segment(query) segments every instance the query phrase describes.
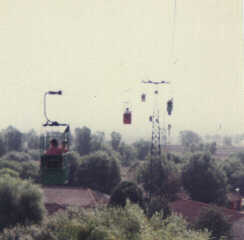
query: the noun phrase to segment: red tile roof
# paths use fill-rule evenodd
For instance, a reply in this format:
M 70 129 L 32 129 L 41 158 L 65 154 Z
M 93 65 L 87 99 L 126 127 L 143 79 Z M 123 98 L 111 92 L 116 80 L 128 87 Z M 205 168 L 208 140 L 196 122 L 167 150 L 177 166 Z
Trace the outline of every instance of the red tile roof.
M 56 187 L 45 187 L 43 188 L 44 196 L 44 202 L 49 212 L 53 213 L 56 209 L 65 208 L 69 206 L 92 207 L 108 203 L 109 199 L 108 195 L 97 192 L 90 189 L 86 189 L 78 187 L 58 186 L 54 186 Z
M 200 215 L 201 211 L 205 208 L 212 206 L 210 205 L 205 203 L 189 200 L 177 200 L 177 201 L 170 203 L 170 206 L 175 213 L 180 214 L 189 221 L 193 223 Z M 219 207 L 219 208 L 226 217 L 233 223 L 241 218 L 244 218 L 244 214 L 242 214 L 239 212 L 235 210 L 227 209 L 228 208 Z

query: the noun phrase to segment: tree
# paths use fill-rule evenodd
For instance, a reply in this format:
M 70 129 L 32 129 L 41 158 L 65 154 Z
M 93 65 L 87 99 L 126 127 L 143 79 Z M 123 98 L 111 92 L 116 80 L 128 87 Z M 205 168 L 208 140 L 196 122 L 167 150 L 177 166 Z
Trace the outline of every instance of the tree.
M 31 130 L 27 133 L 25 135 L 26 140 L 28 149 L 39 149 L 40 147 L 40 137 L 37 135 L 36 131 L 32 129 L 33 130 Z
M 187 149 L 191 149 L 189 148 L 193 145 L 198 145 L 201 141 L 201 140 L 200 136 L 196 133 L 192 131 L 188 130 L 184 130 L 186 131 L 181 131 L 180 134 L 180 138 L 181 144 Z
M 122 137 L 120 133 L 113 131 L 111 134 L 111 144 L 114 150 L 117 151 L 119 147 Z
M 13 226 L 17 224 L 40 223 L 45 215 L 45 211 L 42 193 L 38 186 L 34 185 L 29 182 L 25 181 L 5 175 L 6 176 L 0 177 L 0 231 L 7 227 Z
M 219 168 L 217 166 L 210 154 L 205 153 L 203 154 L 195 154 L 191 157 L 190 161 L 183 169 L 182 178 L 184 187 L 190 195 L 193 200 L 199 201 L 207 203 L 213 203 L 221 205 L 225 204 L 226 200 L 227 186 L 227 179 L 223 171 Z
M 75 148 L 78 153 L 82 156 L 83 155 L 89 154 L 91 150 L 91 131 L 88 127 L 84 127 L 82 128 L 76 128 L 75 131 Z
M 223 139 L 223 145 L 226 146 L 232 146 L 232 138 L 229 136 L 225 136 Z
M 136 151 L 134 147 L 130 145 L 123 143 L 121 143 L 119 148 L 118 150 L 121 155 L 121 163 L 123 166 L 127 166 L 131 165 L 131 164 L 136 158 Z
M 154 159 L 151 163 L 151 161 L 146 162 L 139 171 L 138 176 L 138 182 L 142 184 L 145 191 L 152 194 L 153 195 L 158 196 L 162 196 L 170 200 L 172 200 L 176 199 L 176 194 L 180 189 L 181 184 L 179 175 L 177 170 L 174 165 L 169 164 L 163 156 L 163 159 Z
M 103 132 L 97 131 L 99 132 L 97 132 L 94 134 L 92 134 L 91 139 L 91 150 L 92 152 L 95 151 L 101 150 L 105 140 L 105 133 Z
M 160 213 L 163 219 L 164 219 L 171 215 L 172 211 L 169 205 L 169 200 L 162 196 L 153 196 L 152 198 L 145 201 L 144 206 L 144 210 L 146 215 L 150 218 L 156 213 Z
M 23 134 L 17 129 L 11 126 L 10 126 L 5 130 L 3 132 L 5 145 L 7 146 L 7 150 L 10 151 L 20 151 L 22 150 L 23 142 Z
M 119 183 L 114 189 L 111 195 L 109 204 L 114 206 L 118 206 L 125 207 L 126 203 L 126 200 L 129 199 L 132 203 L 136 203 L 140 205 L 141 206 L 143 206 L 143 195 L 141 189 L 134 183 L 126 181 L 122 181 L 124 182 Z
M 222 209 L 218 209 L 215 207 L 211 207 L 203 210 L 198 218 L 196 223 L 195 225 L 196 229 L 205 230 L 203 229 L 208 229 L 208 230 L 211 234 L 211 239 L 216 240 L 223 239 L 224 236 L 226 240 L 227 239 L 230 239 L 231 235 L 231 231 L 232 225 L 223 214 L 221 210 Z
M 237 188 L 239 188 L 241 194 L 244 194 L 244 170 L 243 155 L 244 154 L 240 153 L 236 155 L 238 156 L 234 156 L 225 161 L 221 164 L 221 167 L 225 173 L 227 177 L 228 183 L 231 187 L 232 192 L 233 191 Z
M 141 160 L 145 160 L 145 159 L 149 153 L 150 151 L 151 143 L 148 141 L 142 140 L 142 139 L 138 141 L 137 141 L 133 144 L 137 151 L 137 157 Z
M 0 134 L 0 157 L 4 155 L 5 154 L 7 150 L 6 145 L 4 141 L 4 138 L 2 134 Z
M 105 152 L 101 151 L 97 151 L 99 152 L 92 153 L 82 158 L 82 163 L 76 172 L 75 181 L 76 184 L 106 193 L 110 193 L 113 189 L 120 181 L 120 170 L 118 165 L 117 160 L 110 156 Z

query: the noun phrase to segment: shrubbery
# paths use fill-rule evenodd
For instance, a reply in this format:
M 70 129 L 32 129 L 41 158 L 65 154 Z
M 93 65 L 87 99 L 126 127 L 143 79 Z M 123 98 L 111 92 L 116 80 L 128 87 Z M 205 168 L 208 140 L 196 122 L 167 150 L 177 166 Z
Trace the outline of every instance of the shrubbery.
M 134 183 L 125 181 L 123 182 L 122 182 L 115 187 L 111 195 L 110 200 L 110 205 L 123 207 L 126 205 L 126 201 L 128 198 L 131 202 L 136 203 L 137 203 L 141 206 L 143 206 L 143 195 L 141 189 Z
M 82 158 L 82 163 L 79 167 L 75 174 L 75 184 L 85 187 L 87 187 L 106 193 L 110 193 L 113 189 L 120 181 L 120 170 L 117 161 L 113 157 L 109 156 L 106 152 L 98 151 L 99 152 L 92 153 Z
M 212 207 L 204 210 L 199 217 L 196 223 L 196 229 L 208 229 L 208 230 L 211 234 L 211 239 L 216 240 L 218 240 L 222 238 L 220 237 L 225 237 L 228 239 L 232 238 L 231 237 L 231 230 L 232 226 L 231 224 L 223 214 L 220 210 L 214 207 Z
M 176 199 L 176 193 L 179 192 L 181 185 L 180 176 L 175 166 L 169 162 L 164 158 L 162 159 L 158 159 L 148 160 L 141 168 L 138 173 L 138 182 L 142 184 L 146 192 L 150 193 L 154 195 L 163 196 L 170 200 L 172 200 Z
M 0 230 L 6 227 L 13 226 L 17 224 L 36 223 L 40 223 L 43 218 L 45 213 L 43 199 L 42 194 L 39 188 L 35 185 L 33 185 L 29 182 L 14 178 L 6 175 L 0 178 Z
M 222 205 L 226 203 L 227 183 L 227 179 L 224 173 L 216 164 L 213 158 L 208 154 L 194 154 L 191 158 L 189 163 L 184 167 L 182 175 L 183 184 L 185 189 L 190 195 L 193 200 L 208 203 L 213 203 L 217 204 Z
M 189 229 L 186 222 L 180 217 L 172 216 L 162 221 L 162 217 L 159 212 L 149 219 L 144 215 L 143 210 L 136 205 L 129 204 L 128 202 L 124 208 L 109 208 L 89 210 L 80 209 L 71 209 L 64 212 L 60 212 L 50 218 L 40 226 L 22 227 L 19 226 L 12 229 L 5 229 L 4 233 L 0 234 L 0 240 L 14 240 L 18 239 L 39 240 L 64 240 L 68 239 L 73 240 L 155 240 L 208 240 L 209 234 Z

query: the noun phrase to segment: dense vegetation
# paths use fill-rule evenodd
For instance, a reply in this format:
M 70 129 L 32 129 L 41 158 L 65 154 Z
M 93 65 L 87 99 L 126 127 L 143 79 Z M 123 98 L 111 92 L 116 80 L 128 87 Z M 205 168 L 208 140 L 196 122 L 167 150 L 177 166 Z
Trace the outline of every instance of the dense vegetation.
M 36 184 L 40 184 L 39 159 L 39 147 L 40 143 L 38 134 L 32 130 L 26 134 L 13 127 L 9 127 L 0 133 L 0 230 L 5 229 L 4 233 L 0 234 L 0 239 L 14 239 L 18 236 L 22 239 L 66 239 L 68 234 L 73 237 L 68 239 L 166 239 L 210 239 L 208 234 L 191 230 L 185 221 L 173 215 L 168 203 L 177 199 L 179 193 L 185 192 L 194 200 L 228 206 L 227 193 L 238 188 L 243 195 L 244 191 L 244 153 L 231 155 L 226 161 L 219 161 L 214 157 L 218 146 L 215 142 L 204 142 L 203 138 L 191 131 L 183 131 L 179 136 L 185 152 L 181 154 L 168 153 L 157 159 L 150 159 L 150 142 L 141 139 L 131 144 L 124 143 L 121 133 L 112 132 L 108 142 L 103 132 L 93 132 L 86 127 L 76 129 L 72 139 L 71 150 L 67 155 L 70 167 L 69 185 L 87 187 L 111 195 L 110 207 L 98 210 L 70 210 L 64 213 L 54 216 L 50 219 L 46 219 L 43 204 L 42 195 Z M 195 229 L 208 228 L 213 237 L 217 230 L 210 221 L 222 221 L 218 214 L 211 212 L 209 217 L 202 215 Z M 127 199 L 141 207 L 125 203 Z M 224 144 L 230 146 L 230 139 L 226 138 Z M 227 234 L 220 229 L 218 237 Z M 15 213 L 8 216 L 10 210 Z M 29 238 L 22 238 L 25 234 Z
M 205 240 L 209 239 L 209 233 L 189 229 L 186 222 L 182 218 L 173 215 L 162 221 L 162 218 L 160 214 L 156 214 L 150 219 L 146 217 L 143 211 L 136 205 L 127 204 L 125 208 L 107 208 L 91 210 L 77 209 L 71 209 L 65 212 L 61 212 L 45 220 L 41 225 L 23 226 L 17 226 L 11 229 L 5 229 L 4 233 L 0 234 L 0 240 L 13 240 L 18 239 L 22 240 L 26 239 L 31 240 L 40 240 L 44 239 L 55 240 L 66 240 L 64 239 L 78 240 L 144 240 Z

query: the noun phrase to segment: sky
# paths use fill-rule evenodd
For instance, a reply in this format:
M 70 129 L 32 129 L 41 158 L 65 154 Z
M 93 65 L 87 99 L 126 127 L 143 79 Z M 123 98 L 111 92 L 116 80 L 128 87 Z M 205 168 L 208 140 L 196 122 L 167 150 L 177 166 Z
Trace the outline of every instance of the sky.
M 244 65 L 243 50 L 243 0 L 176 0 L 176 9 L 174 0 L 88 0 L 34 0 L 10 0 L 6 1 L 0 0 L 0 107 L 1 111 L 0 130 L 11 124 L 24 131 L 35 128 L 38 132 L 45 121 L 43 114 L 43 94 L 50 90 L 63 90 L 63 96 L 48 96 L 48 114 L 51 119 L 70 123 L 72 129 L 88 125 L 93 131 L 119 131 L 128 138 L 151 137 L 151 124 L 148 120 L 153 108 L 154 88 L 141 83 L 143 80 L 162 81 L 170 81 L 170 85 L 159 86 L 159 104 L 161 111 L 161 124 L 162 128 L 172 123 L 172 132 L 175 136 L 182 130 L 190 129 L 201 134 L 231 134 L 244 132 L 244 82 L 243 69 Z M 123 111 L 128 105 L 132 112 L 132 125 L 122 125 Z M 174 97 L 174 112 L 170 118 L 165 114 L 166 102 L 170 97 Z M 147 103 L 140 102 L 141 93 L 147 93 Z

